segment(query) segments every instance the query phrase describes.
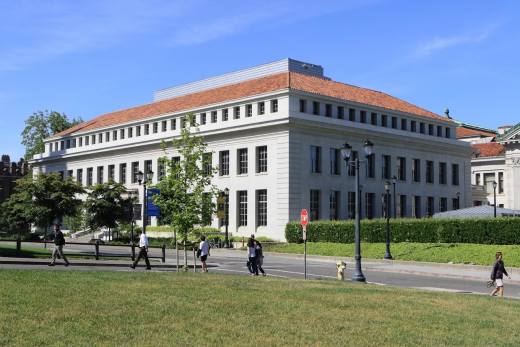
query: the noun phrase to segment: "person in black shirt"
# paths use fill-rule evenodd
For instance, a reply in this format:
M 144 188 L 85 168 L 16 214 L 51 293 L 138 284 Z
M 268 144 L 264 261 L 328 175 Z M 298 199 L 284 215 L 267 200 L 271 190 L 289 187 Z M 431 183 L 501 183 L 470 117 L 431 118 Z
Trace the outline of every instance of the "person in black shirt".
M 503 277 L 504 273 L 510 280 L 511 278 L 505 268 L 504 261 L 503 263 L 502 256 L 503 258 L 502 252 L 496 252 L 495 256 L 496 260 L 492 270 L 491 276 L 491 280 L 495 282 L 496 288 L 492 291 L 491 296 L 496 296 L 497 292 L 502 298 L 504 292 L 503 281 Z
M 52 260 L 49 266 L 54 266 L 55 264 L 56 257 L 58 256 L 64 260 L 65 262 L 65 266 L 69 266 L 70 263 L 63 253 L 63 246 L 65 245 L 65 241 L 64 236 L 60 229 L 60 227 L 57 223 L 55 226 L 55 230 L 54 241 L 55 245 L 54 250 L 52 256 Z

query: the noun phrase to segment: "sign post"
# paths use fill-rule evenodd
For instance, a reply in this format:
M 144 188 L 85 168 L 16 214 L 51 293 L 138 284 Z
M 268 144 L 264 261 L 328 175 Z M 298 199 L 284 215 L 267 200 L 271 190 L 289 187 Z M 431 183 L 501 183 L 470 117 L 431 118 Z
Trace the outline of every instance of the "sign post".
M 300 215 L 300 223 L 302 227 L 303 232 L 304 250 L 304 277 L 306 280 L 307 276 L 307 266 L 306 262 L 307 246 L 306 247 L 307 241 L 307 231 L 308 217 L 308 213 L 306 209 L 302 209 Z

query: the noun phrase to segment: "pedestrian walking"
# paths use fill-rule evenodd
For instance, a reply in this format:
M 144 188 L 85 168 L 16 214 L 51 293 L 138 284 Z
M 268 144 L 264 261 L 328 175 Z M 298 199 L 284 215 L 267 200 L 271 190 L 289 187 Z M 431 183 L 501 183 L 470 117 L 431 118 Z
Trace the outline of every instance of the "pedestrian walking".
M 202 265 L 202 272 L 208 272 L 206 261 L 208 256 L 210 255 L 210 246 L 208 241 L 207 241 L 205 235 L 201 236 L 201 240 L 199 246 L 200 258 Z
M 263 265 L 263 260 L 264 258 L 263 253 L 263 249 L 261 243 L 257 240 L 253 241 L 255 242 L 256 260 L 258 270 L 262 273 L 263 276 L 266 276 L 266 274 L 262 267 Z
M 63 252 L 63 247 L 65 244 L 65 239 L 63 234 L 58 224 L 56 224 L 54 228 L 54 242 L 55 246 L 52 255 L 52 259 L 51 263 L 47 264 L 50 266 L 54 266 L 55 265 L 56 257 L 62 258 L 65 262 L 65 266 L 69 266 L 70 264 L 68 260 L 65 256 Z
M 144 257 L 146 264 L 146 268 L 147 270 L 151 270 L 151 268 L 147 252 L 148 252 L 148 239 L 146 233 L 143 231 L 140 236 L 139 243 L 140 250 L 138 256 L 131 266 L 132 269 L 136 269 L 135 268 L 141 258 Z
M 248 259 L 247 266 L 251 275 L 258 276 L 258 270 L 256 258 L 256 249 L 255 244 L 254 235 L 251 235 L 251 238 L 249 238 L 247 243 L 248 253 Z
M 510 280 L 511 278 L 507 272 L 504 265 L 502 252 L 496 252 L 495 259 L 496 259 L 492 270 L 491 276 L 491 280 L 495 282 L 495 289 L 492 291 L 491 296 L 496 296 L 497 292 L 502 298 L 504 293 L 503 277 L 504 273 Z

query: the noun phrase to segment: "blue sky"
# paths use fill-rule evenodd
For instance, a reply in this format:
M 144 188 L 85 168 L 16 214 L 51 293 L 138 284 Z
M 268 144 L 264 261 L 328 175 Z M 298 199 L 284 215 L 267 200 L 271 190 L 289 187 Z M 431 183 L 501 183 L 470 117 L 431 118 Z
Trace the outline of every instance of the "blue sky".
M 323 65 L 327 76 L 339 81 L 384 91 L 438 113 L 449 107 L 453 118 L 491 128 L 519 122 L 518 105 L 520 86 L 520 1 L 434 1 L 398 0 L 336 1 L 268 1 L 162 1 L 158 0 L 62 1 L 16 1 L 0 0 L 0 151 L 18 159 L 24 152 L 19 140 L 25 119 L 37 110 L 53 109 L 86 120 L 100 114 L 149 102 L 155 90 L 287 57 Z

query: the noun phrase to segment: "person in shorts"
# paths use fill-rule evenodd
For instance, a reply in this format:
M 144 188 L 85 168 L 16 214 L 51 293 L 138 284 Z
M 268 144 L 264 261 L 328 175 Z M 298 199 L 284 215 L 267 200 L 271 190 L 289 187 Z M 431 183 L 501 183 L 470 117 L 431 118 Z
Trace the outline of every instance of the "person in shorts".
M 503 277 L 504 273 L 510 280 L 511 278 L 505 268 L 504 263 L 502 259 L 503 257 L 502 252 L 496 252 L 495 256 L 496 260 L 493 267 L 491 275 L 491 280 L 495 282 L 495 289 L 492 291 L 491 296 L 496 296 L 498 292 L 500 297 L 503 297 L 504 292 Z
M 200 258 L 202 265 L 202 272 L 208 272 L 206 261 L 208 256 L 209 256 L 210 250 L 209 242 L 207 241 L 205 235 L 201 236 L 201 240 L 199 246 L 200 254 Z

